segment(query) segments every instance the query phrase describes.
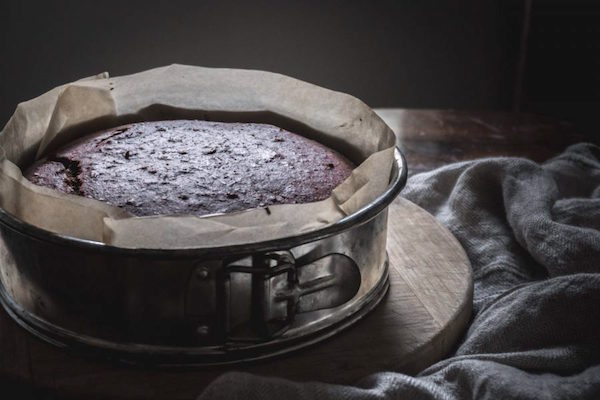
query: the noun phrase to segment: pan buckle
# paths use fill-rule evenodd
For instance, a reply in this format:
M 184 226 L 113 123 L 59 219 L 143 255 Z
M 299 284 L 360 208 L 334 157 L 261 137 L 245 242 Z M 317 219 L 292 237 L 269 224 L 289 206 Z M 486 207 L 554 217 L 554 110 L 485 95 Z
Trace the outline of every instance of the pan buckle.
M 296 260 L 290 251 L 277 251 L 251 256 L 228 265 L 225 269 L 229 283 L 229 314 L 228 341 L 246 341 L 269 340 L 282 335 L 290 326 L 294 320 L 299 297 L 299 289 Z M 240 319 L 246 319 L 245 323 L 240 324 Z M 246 312 L 240 313 L 244 308 Z
M 360 273 L 354 262 L 348 257 L 341 254 L 328 254 L 304 263 L 298 262 L 290 251 L 275 251 L 259 254 L 255 254 L 228 264 L 225 268 L 226 277 L 225 294 L 228 314 L 225 319 L 228 341 L 267 341 L 279 337 L 289 330 L 298 314 L 335 307 L 348 301 L 357 293 L 360 282 Z

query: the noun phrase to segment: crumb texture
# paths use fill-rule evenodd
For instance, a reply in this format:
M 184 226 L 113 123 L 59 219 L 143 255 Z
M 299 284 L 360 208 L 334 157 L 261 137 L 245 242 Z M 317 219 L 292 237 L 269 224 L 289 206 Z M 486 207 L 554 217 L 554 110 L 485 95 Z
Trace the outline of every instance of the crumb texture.
M 137 216 L 187 214 L 203 215 L 214 213 L 224 213 L 278 204 L 303 203 L 322 200 L 330 196 L 332 190 L 350 175 L 354 166 L 340 154 L 317 142 L 271 125 L 252 123 L 229 123 L 192 120 L 174 120 L 131 124 L 88 135 L 60 149 L 54 154 L 29 168 L 24 175 L 33 183 L 65 192 L 95 199 L 123 208 Z

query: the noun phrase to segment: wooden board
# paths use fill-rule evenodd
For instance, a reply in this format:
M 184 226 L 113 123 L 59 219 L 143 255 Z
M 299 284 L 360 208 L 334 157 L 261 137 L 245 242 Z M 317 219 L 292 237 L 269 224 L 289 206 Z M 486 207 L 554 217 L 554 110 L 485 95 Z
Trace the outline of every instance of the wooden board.
M 388 251 L 390 259 L 390 292 L 374 312 L 351 328 L 315 346 L 275 359 L 255 363 L 235 369 L 257 374 L 275 376 L 298 380 L 314 380 L 344 384 L 350 384 L 360 378 L 377 371 L 395 371 L 414 374 L 445 356 L 461 337 L 470 319 L 472 304 L 472 281 L 470 265 L 464 251 L 454 237 L 429 214 L 412 203 L 399 198 L 390 207 L 388 234 Z M 209 382 L 233 367 L 207 368 L 190 371 L 167 371 L 143 369 L 72 356 L 35 338 L 14 323 L 2 309 L 0 316 L 0 377 L 12 378 L 64 395 L 89 398 L 117 398 L 194 399 Z

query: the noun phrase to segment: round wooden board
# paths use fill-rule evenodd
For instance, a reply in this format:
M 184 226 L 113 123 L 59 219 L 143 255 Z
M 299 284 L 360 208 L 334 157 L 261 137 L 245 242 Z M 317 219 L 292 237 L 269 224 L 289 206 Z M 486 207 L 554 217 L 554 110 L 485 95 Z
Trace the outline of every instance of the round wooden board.
M 390 291 L 379 306 L 368 316 L 349 329 L 321 343 L 288 355 L 239 367 L 208 368 L 184 371 L 145 369 L 83 358 L 68 354 L 32 336 L 17 325 L 1 309 L 0 317 L 0 377 L 15 379 L 71 397 L 126 399 L 140 398 L 173 399 L 193 399 L 215 378 L 226 371 L 235 369 L 262 375 L 275 376 L 298 380 L 314 380 L 343 384 L 350 384 L 360 378 L 377 371 L 394 371 L 414 374 L 445 356 L 455 344 L 465 330 L 471 315 L 473 286 L 469 261 L 457 240 L 429 214 L 414 204 L 399 198 L 390 207 L 388 233 L 388 250 L 390 261 Z

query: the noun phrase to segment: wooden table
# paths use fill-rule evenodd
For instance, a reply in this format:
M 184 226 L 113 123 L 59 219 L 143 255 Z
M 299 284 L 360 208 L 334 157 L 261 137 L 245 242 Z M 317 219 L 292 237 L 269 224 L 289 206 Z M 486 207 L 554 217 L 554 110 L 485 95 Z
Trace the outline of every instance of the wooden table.
M 409 166 L 409 175 L 430 170 L 451 163 L 484 157 L 507 156 L 524 157 L 539 162 L 546 160 L 560 153 L 568 145 L 588 140 L 584 135 L 577 133 L 572 125 L 541 116 L 492 111 L 421 110 L 393 109 L 377 109 L 375 110 L 397 134 L 400 147 L 406 156 Z
M 397 134 L 399 139 L 399 145 L 406 155 L 409 165 L 409 175 L 429 170 L 453 162 L 489 156 L 516 156 L 525 157 L 538 161 L 543 161 L 561 152 L 567 145 L 585 140 L 583 136 L 576 133 L 572 126 L 539 116 L 493 112 L 443 111 L 430 110 L 380 109 L 376 110 Z M 4 378 L 0 383 L 0 393 L 14 393 L 15 398 L 39 398 L 45 392 Z M 27 360 L 15 360 L 15 368 L 28 369 Z

